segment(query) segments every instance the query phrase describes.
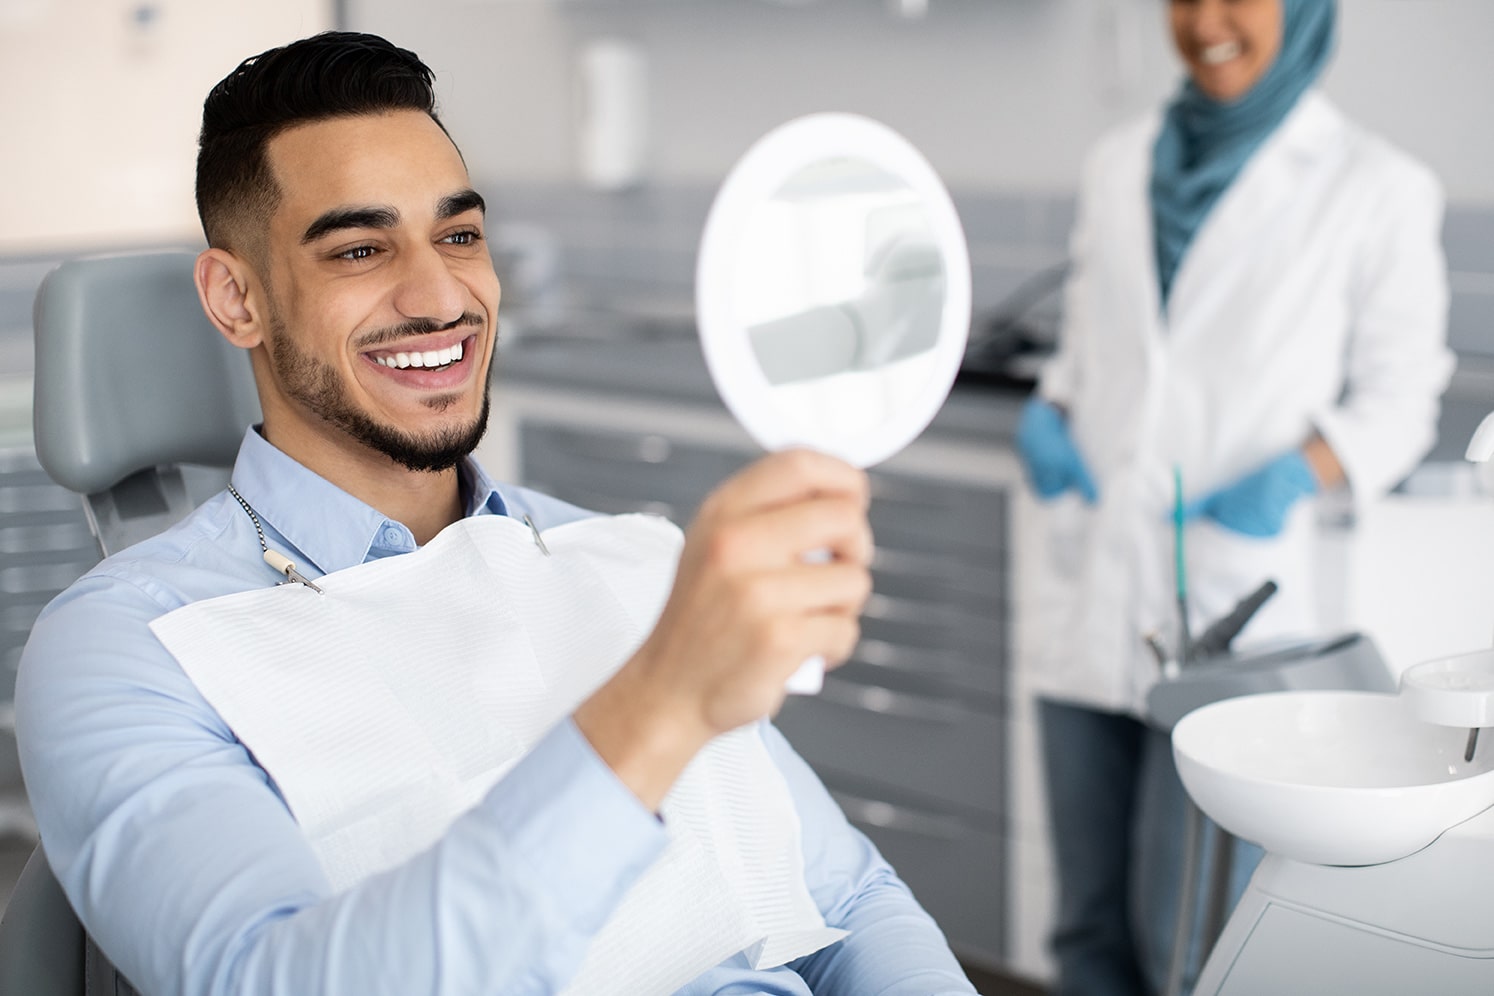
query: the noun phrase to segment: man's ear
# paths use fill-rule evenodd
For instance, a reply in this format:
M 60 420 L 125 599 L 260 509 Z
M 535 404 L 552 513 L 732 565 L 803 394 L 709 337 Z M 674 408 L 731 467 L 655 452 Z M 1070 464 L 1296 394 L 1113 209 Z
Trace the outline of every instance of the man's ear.
M 264 341 L 260 302 L 257 293 L 259 285 L 251 268 L 239 257 L 229 251 L 210 247 L 198 256 L 194 268 L 194 278 L 201 303 L 208 317 L 230 343 L 241 348 L 252 349 Z

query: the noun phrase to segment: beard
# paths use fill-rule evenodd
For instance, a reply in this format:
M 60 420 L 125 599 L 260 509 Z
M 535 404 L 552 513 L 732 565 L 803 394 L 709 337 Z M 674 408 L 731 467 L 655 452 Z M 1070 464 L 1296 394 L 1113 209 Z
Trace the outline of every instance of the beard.
M 442 472 L 458 466 L 476 447 L 484 436 L 490 411 L 490 385 L 484 385 L 481 413 L 470 423 L 450 426 L 422 435 L 374 420 L 350 400 L 345 382 L 336 369 L 300 349 L 278 314 L 271 314 L 270 360 L 288 396 L 326 423 L 405 468 L 419 472 Z M 459 401 L 458 394 L 434 396 L 423 403 L 438 414 Z M 395 330 L 386 330 L 386 338 L 447 328 L 430 323 L 428 327 L 403 326 Z M 481 318 L 465 314 L 456 324 L 481 324 Z

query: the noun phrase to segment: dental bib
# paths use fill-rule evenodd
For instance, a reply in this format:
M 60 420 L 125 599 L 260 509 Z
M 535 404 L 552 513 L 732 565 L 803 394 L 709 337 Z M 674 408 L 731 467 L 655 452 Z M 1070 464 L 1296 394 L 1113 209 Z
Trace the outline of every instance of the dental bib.
M 463 518 L 416 552 L 360 565 L 316 579 L 324 594 L 293 583 L 193 603 L 154 621 L 153 631 L 280 789 L 337 892 L 404 861 L 435 843 L 457 818 L 476 804 L 530 748 L 623 664 L 650 631 L 668 595 L 683 538 L 676 526 L 654 516 L 628 515 L 584 519 L 544 531 L 545 555 L 527 525 L 502 515 Z M 789 791 L 755 725 L 717 737 L 694 758 L 659 808 L 670 840 L 661 857 L 636 881 L 592 944 L 567 994 L 669 993 L 740 951 L 756 969 L 775 967 L 835 942 L 847 933 L 826 926 L 805 885 L 799 821 Z

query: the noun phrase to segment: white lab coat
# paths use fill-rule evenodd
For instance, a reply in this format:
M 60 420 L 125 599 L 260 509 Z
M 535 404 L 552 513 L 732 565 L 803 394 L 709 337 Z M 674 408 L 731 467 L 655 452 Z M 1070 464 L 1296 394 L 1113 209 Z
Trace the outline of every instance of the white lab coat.
M 1138 716 L 1159 668 L 1140 637 L 1154 629 L 1172 646 L 1178 633 L 1171 524 L 1174 464 L 1190 499 L 1232 482 L 1319 432 L 1339 457 L 1356 502 L 1380 495 L 1411 471 L 1433 444 L 1439 400 L 1453 365 L 1446 341 L 1447 284 L 1440 235 L 1443 205 L 1440 183 L 1425 167 L 1348 121 L 1325 97 L 1310 91 L 1252 157 L 1206 218 L 1179 266 L 1166 315 L 1161 315 L 1148 187 L 1159 114 L 1113 132 L 1096 145 L 1082 177 L 1060 347 L 1041 377 L 1040 394 L 1067 410 L 1071 431 L 1100 488 L 1099 503 L 1087 507 L 1072 493 L 1044 506 L 1041 519 L 1048 573 L 1033 603 L 1034 687 L 1053 697 Z M 1240 639 L 1314 634 L 1314 502 L 1297 503 L 1281 536 L 1267 541 L 1234 534 L 1203 518 L 1186 529 L 1190 619 L 1194 636 L 1268 577 L 1281 587 Z

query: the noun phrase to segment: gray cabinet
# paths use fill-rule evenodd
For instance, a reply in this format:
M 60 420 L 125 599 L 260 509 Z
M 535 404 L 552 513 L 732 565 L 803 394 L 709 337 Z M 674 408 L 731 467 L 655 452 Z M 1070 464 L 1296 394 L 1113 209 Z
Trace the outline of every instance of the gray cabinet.
M 1005 490 L 919 473 L 873 470 L 871 519 L 877 542 L 873 594 L 863 618 L 863 637 L 851 661 L 829 675 L 819 697 L 790 697 L 776 723 L 826 783 L 853 823 L 871 838 L 942 926 L 961 957 L 992 966 L 1003 964 L 1008 900 L 1007 868 L 1008 510 Z M 605 512 L 650 511 L 686 525 L 710 489 L 757 454 L 709 441 L 687 430 L 701 419 L 722 419 L 716 410 L 696 414 L 683 405 L 668 422 L 642 428 L 613 421 L 516 413 L 517 473 L 524 484 L 574 503 Z

